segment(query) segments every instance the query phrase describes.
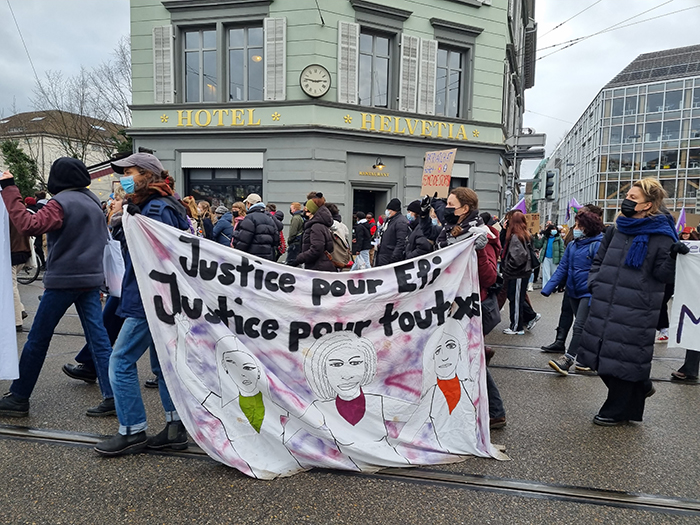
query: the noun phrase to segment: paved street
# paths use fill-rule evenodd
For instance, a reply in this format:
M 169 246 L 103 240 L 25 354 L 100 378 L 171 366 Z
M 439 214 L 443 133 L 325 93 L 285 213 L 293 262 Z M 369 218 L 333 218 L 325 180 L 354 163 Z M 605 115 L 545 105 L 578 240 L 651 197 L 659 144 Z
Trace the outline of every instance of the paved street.
M 505 446 L 511 462 L 471 458 L 459 464 L 418 469 L 409 479 L 387 473 L 369 476 L 318 470 L 271 482 L 256 481 L 198 454 L 176 455 L 143 454 L 111 459 L 99 458 L 89 446 L 22 437 L 0 439 L 0 522 L 5 523 L 565 523 L 697 523 L 700 513 L 682 512 L 684 499 L 697 510 L 700 498 L 698 437 L 700 387 L 668 382 L 670 372 L 680 366 L 684 351 L 657 345 L 652 372 L 657 392 L 647 403 L 644 423 L 612 428 L 597 427 L 590 421 L 605 398 L 605 388 L 598 377 L 571 374 L 568 378 L 555 375 L 546 365 L 549 355 L 539 352 L 539 346 L 552 341 L 562 295 L 546 299 L 533 292 L 533 305 L 544 317 L 531 334 L 506 337 L 499 326 L 487 340 L 496 350 L 491 369 L 506 404 L 508 426 L 492 433 L 492 442 Z M 0 432 L 12 425 L 90 435 L 113 434 L 117 428 L 116 418 L 98 419 L 85 417 L 85 409 L 100 402 L 99 387 L 70 380 L 60 370 L 62 363 L 69 362 L 83 343 L 78 317 L 73 312 L 61 321 L 32 399 L 29 419 L 0 419 Z M 157 391 L 143 389 L 152 431 L 160 430 L 164 422 Z M 29 315 L 24 328 L 28 330 L 41 292 L 41 282 L 19 287 Z M 675 498 L 663 509 L 652 510 L 639 504 L 644 498 L 630 499 L 602 490 L 648 495 L 648 501 L 659 503 L 664 498 Z M 612 502 L 591 503 L 594 494 L 614 495 Z M 142 379 L 149 377 L 147 358 L 141 363 Z M 572 486 L 586 489 L 580 498 L 572 490 Z M 20 347 L 26 341 L 26 332 L 17 335 Z M 10 382 L 1 381 L 0 390 L 6 392 Z

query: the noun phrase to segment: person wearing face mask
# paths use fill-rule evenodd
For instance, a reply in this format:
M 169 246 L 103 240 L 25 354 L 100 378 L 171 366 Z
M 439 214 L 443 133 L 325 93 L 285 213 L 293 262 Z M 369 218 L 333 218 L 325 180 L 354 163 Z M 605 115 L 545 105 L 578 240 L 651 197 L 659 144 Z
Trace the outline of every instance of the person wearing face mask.
M 375 266 L 383 266 L 404 260 L 406 256 L 406 243 L 409 232 L 409 224 L 407 219 L 401 212 L 401 200 L 394 198 L 389 201 L 385 214 L 386 218 L 381 230 L 379 247 L 375 257 Z
M 231 207 L 231 212 L 233 219 L 232 223 L 234 232 L 238 228 L 240 224 L 244 219 L 246 215 L 246 205 L 242 202 L 234 202 Z
M 203 231 L 204 231 L 204 237 L 207 239 L 214 240 L 213 233 L 214 220 L 209 202 L 202 200 L 197 202 L 197 206 L 200 218 L 201 218 Z
M 354 253 L 357 257 L 350 271 L 370 269 L 370 262 L 371 236 L 369 223 L 364 212 L 360 211 L 356 213 L 357 221 L 353 232 L 354 236 L 353 243 L 353 249 Z
M 433 251 L 434 244 L 426 235 L 424 231 L 424 224 L 427 223 L 431 228 L 433 223 L 429 222 L 429 217 L 421 208 L 421 201 L 415 200 L 408 205 L 406 215 L 409 225 L 410 232 L 406 244 L 406 260 L 424 255 Z
M 547 298 L 562 283 L 566 283 L 566 292 L 565 299 L 569 301 L 575 317 L 575 322 L 573 326 L 573 335 L 567 351 L 559 360 L 549 360 L 549 366 L 562 375 L 568 375 L 568 371 L 575 362 L 582 331 L 588 316 L 590 293 L 588 289 L 588 275 L 602 238 L 603 223 L 597 215 L 587 211 L 581 211 L 576 216 L 573 232 L 573 240 L 568 244 L 561 261 L 551 278 L 543 288 L 541 292 Z M 591 371 L 585 367 L 577 366 L 576 371 Z
M 280 242 L 280 233 L 282 229 L 282 223 L 266 212 L 266 205 L 258 194 L 252 193 L 245 198 L 246 214 L 244 218 L 233 232 L 233 239 L 232 246 L 237 249 L 271 261 L 275 261 L 275 251 Z
M 107 333 L 101 320 L 100 287 L 104 283 L 103 255 L 108 236 L 106 223 L 99 200 L 87 188 L 91 180 L 85 164 L 77 159 L 65 157 L 58 159 L 52 164 L 48 181 L 48 190 L 55 196 L 33 215 L 25 206 L 12 174 L 6 170 L 0 178 L 1 195 L 13 226 L 21 236 L 47 234 L 48 251 L 47 270 L 43 278 L 44 292 L 19 360 L 19 378 L 12 382 L 9 392 L 0 401 L 0 417 L 28 417 L 30 405 L 29 400 L 40 374 L 54 330 L 69 307 L 74 304 L 89 344 L 89 349 L 96 366 L 96 374 L 103 397 L 102 404 L 88 410 L 88 415 L 109 415 L 114 413 L 114 396 L 108 373 L 111 347 Z
M 608 389 L 608 397 L 593 420 L 595 424 L 606 426 L 620 425 L 628 421 L 641 421 L 646 399 L 655 393 L 650 376 L 656 326 L 666 283 L 674 282 L 676 257 L 689 251 L 688 247 L 678 240 L 673 219 L 662 212 L 663 200 L 668 196 L 657 179 L 645 178 L 634 183 L 621 206 L 622 215 L 617 218 L 615 226 L 607 229 L 589 273 L 588 286 L 591 293 L 590 312 L 581 337 L 577 360 L 583 365 L 595 370 Z
M 540 251 L 540 256 L 539 258 L 542 270 L 542 283 L 543 289 L 556 269 L 561 259 L 564 252 L 564 242 L 555 224 L 549 223 L 543 232 L 540 233 L 533 241 L 533 248 Z

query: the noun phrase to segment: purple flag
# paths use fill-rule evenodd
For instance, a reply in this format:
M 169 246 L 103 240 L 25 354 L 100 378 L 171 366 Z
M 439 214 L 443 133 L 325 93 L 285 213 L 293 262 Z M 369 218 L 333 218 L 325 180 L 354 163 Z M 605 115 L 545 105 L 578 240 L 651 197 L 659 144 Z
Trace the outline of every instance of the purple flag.
M 676 229 L 679 234 L 683 231 L 682 230 L 686 227 L 686 214 L 685 207 L 683 207 L 680 212 L 678 220 L 676 224 Z
M 572 215 L 574 216 L 580 211 L 582 207 L 575 198 L 572 197 L 569 202 L 567 209 L 567 215 L 566 220 L 568 221 Z
M 514 210 L 518 210 L 522 212 L 523 214 L 527 214 L 527 209 L 526 205 L 525 198 L 523 198 L 511 209 Z

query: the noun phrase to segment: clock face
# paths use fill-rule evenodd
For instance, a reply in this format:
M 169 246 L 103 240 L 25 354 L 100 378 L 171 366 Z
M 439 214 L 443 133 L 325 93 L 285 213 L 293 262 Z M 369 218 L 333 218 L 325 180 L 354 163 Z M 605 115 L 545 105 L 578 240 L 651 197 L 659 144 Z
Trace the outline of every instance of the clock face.
M 320 65 L 309 65 L 301 72 L 300 79 L 300 85 L 305 94 L 311 97 L 316 98 L 320 97 L 326 94 L 330 88 L 331 84 L 331 79 L 330 74 L 326 68 Z

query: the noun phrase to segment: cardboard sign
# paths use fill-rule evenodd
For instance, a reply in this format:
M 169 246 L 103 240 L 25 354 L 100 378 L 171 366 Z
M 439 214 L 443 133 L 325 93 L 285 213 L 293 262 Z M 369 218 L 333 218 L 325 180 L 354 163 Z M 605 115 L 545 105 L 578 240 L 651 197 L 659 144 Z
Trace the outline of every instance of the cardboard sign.
M 540 213 L 531 213 L 525 215 L 526 220 L 528 229 L 531 235 L 536 235 L 540 230 Z
M 457 149 L 455 149 L 426 152 L 422 180 L 421 195 L 429 195 L 431 196 L 437 192 L 437 197 L 444 198 L 448 196 L 452 171 Z

